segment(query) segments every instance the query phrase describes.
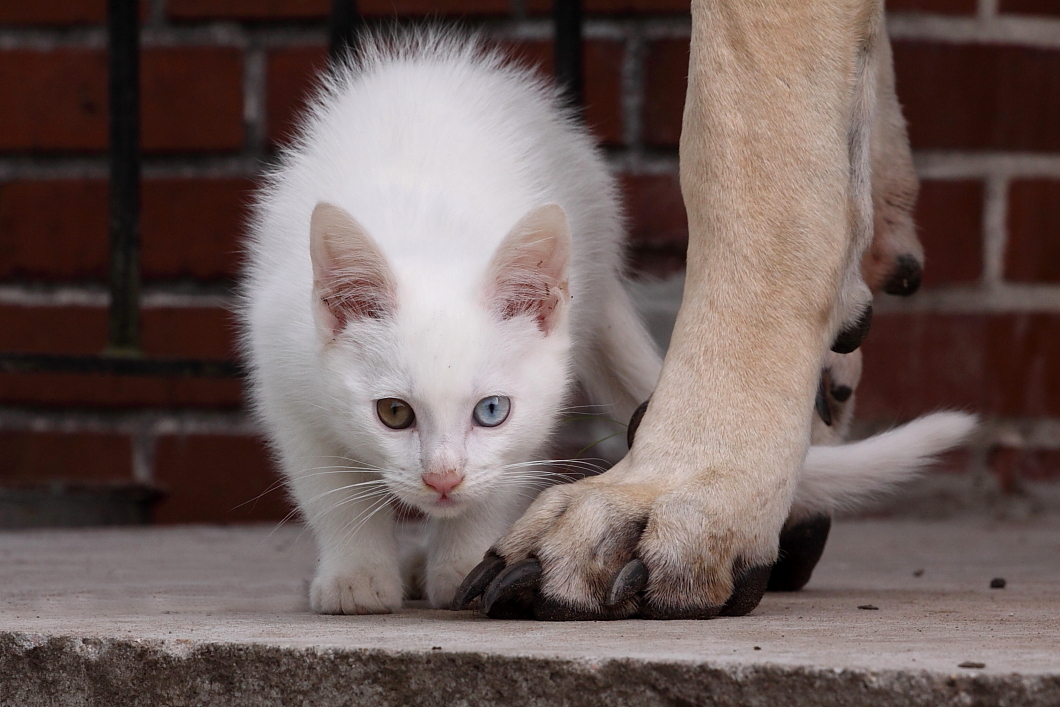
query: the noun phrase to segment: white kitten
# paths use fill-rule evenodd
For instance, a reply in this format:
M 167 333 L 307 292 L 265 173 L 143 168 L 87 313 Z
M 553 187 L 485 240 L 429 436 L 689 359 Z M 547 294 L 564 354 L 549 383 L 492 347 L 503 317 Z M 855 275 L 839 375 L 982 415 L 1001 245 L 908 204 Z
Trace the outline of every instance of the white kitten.
M 514 67 L 470 41 L 420 33 L 395 47 L 369 40 L 355 66 L 327 80 L 299 135 L 259 197 L 250 243 L 244 314 L 256 406 L 279 453 L 295 499 L 317 537 L 322 560 L 310 594 L 314 611 L 351 613 L 397 609 L 402 593 L 389 499 L 395 497 L 430 516 L 425 591 L 433 606 L 446 605 L 466 573 L 525 507 L 537 489 L 531 468 L 510 467 L 543 454 L 573 380 L 582 382 L 592 400 L 622 421 L 651 393 L 660 361 L 621 284 L 623 226 L 614 181 L 589 135 L 560 107 L 551 87 L 529 70 Z
M 243 316 L 256 408 L 278 453 L 294 498 L 317 538 L 321 563 L 311 587 L 311 608 L 324 613 L 375 613 L 399 608 L 403 592 L 392 500 L 417 508 L 428 516 L 424 591 L 433 606 L 447 606 L 462 579 L 531 500 L 541 481 L 531 462 L 544 454 L 574 381 L 582 384 L 591 402 L 624 421 L 653 390 L 661 362 L 623 287 L 623 224 L 614 181 L 588 133 L 561 107 L 547 82 L 464 39 L 420 32 L 388 47 L 384 40 L 367 40 L 356 63 L 328 79 L 301 126 L 299 137 L 259 195 L 248 250 Z M 835 465 L 828 460 L 820 508 L 852 495 L 849 486 L 826 483 Z M 854 492 L 886 483 L 875 477 L 854 483 Z M 801 507 L 814 509 L 814 499 L 801 495 Z

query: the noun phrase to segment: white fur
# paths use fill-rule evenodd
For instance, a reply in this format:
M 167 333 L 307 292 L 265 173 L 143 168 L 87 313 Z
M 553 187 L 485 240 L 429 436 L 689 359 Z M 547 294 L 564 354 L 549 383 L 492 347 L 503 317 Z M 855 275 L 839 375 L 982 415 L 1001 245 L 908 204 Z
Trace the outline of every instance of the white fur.
M 393 610 L 402 598 L 388 499 L 393 497 L 430 515 L 426 594 L 435 605 L 447 604 L 460 580 L 524 508 L 540 484 L 533 467 L 512 467 L 543 455 L 574 379 L 580 380 L 594 403 L 621 421 L 651 392 L 661 363 L 621 284 L 623 226 L 614 180 L 588 134 L 560 106 L 551 87 L 529 70 L 515 67 L 471 41 L 421 32 L 392 43 L 371 39 L 351 66 L 327 79 L 297 138 L 259 196 L 248 251 L 243 313 L 256 407 L 275 445 L 294 496 L 318 540 L 322 562 L 310 596 L 317 611 L 353 613 Z M 311 214 L 321 202 L 337 206 L 352 217 L 379 247 L 397 283 L 394 317 L 356 321 L 328 341 L 328 323 L 314 317 L 314 283 L 309 244 Z M 554 328 L 544 334 L 525 316 L 501 321 L 486 301 L 491 260 L 512 228 L 531 211 L 548 203 L 561 206 L 570 230 L 569 299 Z M 409 430 L 389 430 L 376 419 L 375 400 L 392 396 L 412 402 L 418 421 Z M 470 423 L 474 402 L 491 394 L 512 398 L 511 417 L 500 427 L 485 429 Z M 458 469 L 465 477 L 445 505 L 420 477 L 431 468 Z
M 891 430 L 861 441 L 840 446 L 813 446 L 808 451 L 796 490 L 791 519 L 795 520 L 816 513 L 851 509 L 880 494 L 885 493 L 922 472 L 938 455 L 962 443 L 977 428 L 977 416 L 955 412 L 943 412 L 928 415 Z

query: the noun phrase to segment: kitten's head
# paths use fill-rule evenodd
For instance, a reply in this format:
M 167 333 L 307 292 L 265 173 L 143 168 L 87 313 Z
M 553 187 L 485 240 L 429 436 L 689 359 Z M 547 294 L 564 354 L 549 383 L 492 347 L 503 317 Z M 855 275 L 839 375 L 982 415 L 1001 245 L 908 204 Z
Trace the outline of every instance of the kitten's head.
M 507 235 L 483 272 L 467 272 L 461 265 L 403 261 L 401 269 L 394 268 L 364 227 L 342 208 L 320 202 L 311 216 L 311 252 L 314 272 L 313 307 L 328 398 L 318 402 L 329 414 L 332 428 L 358 462 L 377 467 L 385 483 L 402 501 L 432 515 L 453 516 L 528 478 L 532 470 L 510 465 L 527 460 L 543 448 L 555 424 L 568 387 L 570 235 L 564 210 L 553 204 L 531 210 Z

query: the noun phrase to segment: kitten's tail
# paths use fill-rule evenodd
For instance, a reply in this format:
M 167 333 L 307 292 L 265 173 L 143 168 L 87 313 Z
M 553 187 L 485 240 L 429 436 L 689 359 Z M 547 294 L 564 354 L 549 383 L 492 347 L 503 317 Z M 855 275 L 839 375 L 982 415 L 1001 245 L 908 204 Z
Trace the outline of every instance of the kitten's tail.
M 918 475 L 939 455 L 963 442 L 978 426 L 978 418 L 974 415 L 956 412 L 941 412 L 922 417 L 899 427 L 861 441 L 837 446 L 812 446 L 807 453 L 793 505 L 792 516 L 802 516 L 854 508 Z

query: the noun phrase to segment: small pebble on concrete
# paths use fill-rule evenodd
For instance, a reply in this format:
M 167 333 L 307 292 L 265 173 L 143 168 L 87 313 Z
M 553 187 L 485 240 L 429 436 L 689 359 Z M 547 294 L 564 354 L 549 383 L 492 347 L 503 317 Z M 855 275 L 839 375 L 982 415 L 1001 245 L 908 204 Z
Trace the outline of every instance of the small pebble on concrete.
M 865 610 L 879 610 L 879 607 L 871 604 L 864 604 L 858 606 L 858 609 Z
M 990 588 L 995 589 L 1001 589 L 1005 588 L 1006 584 L 1006 580 L 1001 577 L 996 577 L 991 580 L 990 584 Z
M 923 568 L 919 568 L 914 571 L 913 574 L 914 577 L 919 577 L 923 576 L 925 570 Z

